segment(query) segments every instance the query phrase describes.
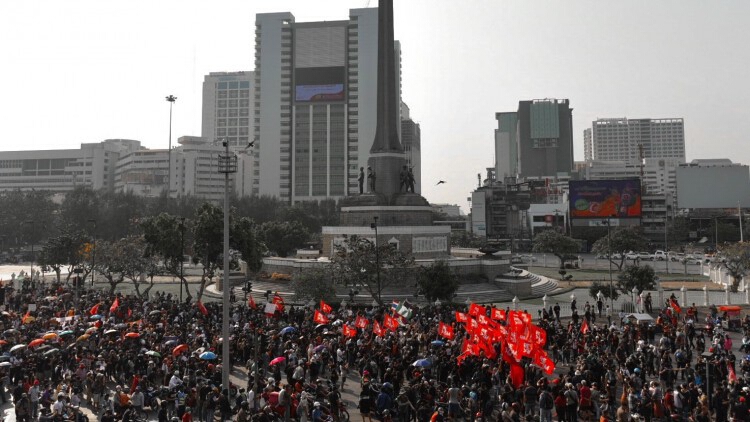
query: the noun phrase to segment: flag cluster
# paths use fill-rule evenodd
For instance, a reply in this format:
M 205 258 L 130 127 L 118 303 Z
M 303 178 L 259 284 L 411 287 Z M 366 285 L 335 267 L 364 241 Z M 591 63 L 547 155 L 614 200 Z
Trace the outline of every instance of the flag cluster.
M 501 355 L 503 359 L 510 364 L 513 373 L 513 367 L 519 364 L 522 358 L 527 357 L 549 374 L 554 371 L 555 365 L 543 349 L 547 340 L 546 331 L 532 323 L 530 314 L 518 311 L 510 311 L 506 314 L 504 310 L 492 308 L 488 317 L 486 308 L 476 304 L 471 304 L 467 313 L 456 312 L 455 317 L 457 323 L 462 323 L 468 336 L 463 340 L 461 352 L 457 359 L 460 363 L 469 356 L 483 356 L 494 359 Z M 449 340 L 455 337 L 454 327 L 441 321 L 438 328 L 438 335 Z

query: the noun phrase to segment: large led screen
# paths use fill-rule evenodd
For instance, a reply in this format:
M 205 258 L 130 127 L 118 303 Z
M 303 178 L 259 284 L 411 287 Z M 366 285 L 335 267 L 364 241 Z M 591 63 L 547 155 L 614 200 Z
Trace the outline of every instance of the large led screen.
M 342 101 L 346 100 L 345 89 L 345 68 L 340 66 L 332 67 L 319 67 L 299 68 L 295 69 L 295 102 L 319 102 Z
M 628 179 L 626 180 L 592 180 L 570 181 L 569 188 L 570 218 L 605 218 L 609 217 L 622 218 L 641 218 L 641 185 L 639 179 Z

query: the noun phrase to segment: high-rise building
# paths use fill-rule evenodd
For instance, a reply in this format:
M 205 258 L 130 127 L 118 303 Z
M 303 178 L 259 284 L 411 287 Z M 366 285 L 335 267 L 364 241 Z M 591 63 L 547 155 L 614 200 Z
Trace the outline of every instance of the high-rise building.
M 520 101 L 517 113 L 517 142 L 519 161 L 519 173 L 522 178 L 556 177 L 572 173 L 574 160 L 573 152 L 572 110 L 567 99 L 541 99 L 543 100 Z
M 350 9 L 349 20 L 297 23 L 291 13 L 257 14 L 256 21 L 254 123 L 256 187 L 254 194 L 274 196 L 292 202 L 345 196 L 358 193 L 357 179 L 360 167 L 366 167 L 376 127 L 377 83 L 378 14 L 376 8 Z M 395 43 L 397 70 L 400 75 L 399 45 Z
M 669 159 L 675 159 L 685 162 L 685 149 L 684 122 L 682 118 L 655 119 L 647 119 L 608 118 L 592 121 L 592 133 L 593 159 L 611 161 L 615 160 L 635 163 L 640 162 L 642 158 Z
M 495 179 L 502 182 L 509 177 L 516 177 L 518 174 L 518 161 L 517 116 L 517 112 L 501 112 L 496 114 L 496 119 L 498 123 L 498 127 L 495 131 Z
M 229 142 L 230 147 L 243 148 L 247 146 L 253 131 L 252 117 L 253 119 L 254 73 L 247 71 L 239 72 L 212 72 L 204 78 L 203 89 L 202 130 L 202 137 L 210 141 L 225 140 Z
M 592 133 L 592 129 L 590 128 L 585 129 L 583 134 L 584 144 L 584 161 L 589 162 L 593 160 L 593 156 Z

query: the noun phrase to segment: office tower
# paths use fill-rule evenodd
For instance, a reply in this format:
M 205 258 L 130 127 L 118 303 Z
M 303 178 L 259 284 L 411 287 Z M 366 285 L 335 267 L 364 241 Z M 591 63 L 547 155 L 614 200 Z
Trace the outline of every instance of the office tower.
M 496 114 L 496 119 L 499 127 L 495 130 L 495 180 L 504 182 L 505 178 L 518 176 L 518 159 L 517 118 L 517 112 L 501 112 Z
M 685 162 L 685 150 L 684 123 L 682 118 L 650 119 L 605 118 L 596 120 L 592 124 L 593 159 L 598 160 L 616 160 L 636 163 L 641 162 L 642 158 L 675 159 Z
M 573 160 L 572 111 L 569 105 L 569 99 L 541 99 L 543 100 L 520 101 L 517 113 L 517 122 L 518 172 L 522 178 L 550 178 L 570 174 L 573 169 Z
M 584 144 L 584 161 L 589 162 L 593 160 L 592 132 L 592 128 L 585 129 L 583 134 Z
M 377 81 L 378 14 L 376 8 L 352 9 L 348 20 L 298 23 L 291 13 L 257 14 L 256 21 L 254 123 L 256 187 L 254 194 L 274 196 L 292 202 L 341 197 L 358 193 L 357 179 L 360 167 L 366 167 L 376 127 Z M 397 53 L 396 66 L 400 66 Z
M 254 72 L 240 71 L 242 72 L 212 72 L 204 78 L 203 89 L 202 130 L 202 137 L 211 142 L 226 140 L 232 148 L 243 148 L 248 145 L 252 132 L 253 96 Z

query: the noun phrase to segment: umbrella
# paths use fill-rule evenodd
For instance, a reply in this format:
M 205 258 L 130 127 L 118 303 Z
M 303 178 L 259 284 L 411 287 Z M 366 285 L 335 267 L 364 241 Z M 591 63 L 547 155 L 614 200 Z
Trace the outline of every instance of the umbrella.
M 90 316 L 90 319 L 93 320 L 99 320 L 103 318 L 103 316 L 99 314 L 94 315 Z
M 287 334 L 292 332 L 297 330 L 295 329 L 297 328 L 289 326 L 284 328 L 280 331 L 281 336 L 282 335 Z
M 0 340 L 0 346 L 3 346 L 8 344 L 9 343 L 5 340 Z
M 59 353 L 59 349 L 53 348 L 49 350 L 48 350 L 42 354 L 45 356 L 49 356 L 54 354 Z
M 88 334 L 83 334 L 77 338 L 77 341 L 82 341 L 86 340 L 91 336 Z
M 56 296 L 47 296 L 49 297 L 45 297 L 44 300 L 50 301 L 54 301 L 58 299 Z
M 113 328 L 118 329 L 122 329 L 127 327 L 127 324 L 123 323 L 115 324 Z
M 10 360 L 10 356 L 2 355 L 4 356 L 0 356 L 0 362 L 5 362 Z
M 187 351 L 189 346 L 186 344 L 181 344 L 177 346 L 172 350 L 173 357 L 174 356 L 176 356 L 186 351 Z
M 3 316 L 5 316 L 10 317 L 11 315 L 10 313 L 6 311 L 2 311 L 0 314 Z
M 14 346 L 9 350 L 12 352 L 16 352 L 16 351 L 24 349 L 27 346 L 23 344 L 19 344 Z
M 74 332 L 70 330 L 66 330 L 58 333 L 58 335 L 62 337 L 62 336 L 66 336 L 74 334 Z
M 51 346 L 47 344 L 44 344 L 40 346 L 35 350 L 38 352 L 42 352 L 48 350 L 52 348 Z
M 161 315 L 161 311 L 159 310 L 154 310 L 149 313 L 149 316 L 152 316 Z
M 9 329 L 3 332 L 4 337 L 5 336 L 9 336 L 14 335 L 19 333 L 18 330 L 14 329 Z
M 125 334 L 125 337 L 130 338 L 134 338 L 132 339 L 138 338 L 140 337 L 140 333 L 134 332 L 129 332 Z
M 11 363 L 6 361 L 7 362 L 4 362 L 0 363 L 0 367 L 10 367 L 12 364 Z
M 315 329 L 317 330 L 322 328 L 327 327 L 327 324 L 319 324 L 317 325 L 316 325 Z
M 213 360 L 217 358 L 217 356 L 215 353 L 208 351 L 209 352 L 205 352 L 200 355 L 199 358 L 203 360 Z
M 147 351 L 145 354 L 149 356 L 159 357 L 160 359 L 161 355 L 160 353 L 156 351 L 150 350 L 151 351 Z
M 91 327 L 86 330 L 86 334 L 91 334 L 95 333 L 98 329 L 98 328 L 94 326 L 95 327 Z
M 206 349 L 205 347 L 201 347 L 197 349 L 194 352 L 194 354 L 198 354 L 199 355 L 205 351 L 206 351 Z
M 32 340 L 28 345 L 30 348 L 38 346 L 42 344 L 47 340 L 44 339 L 34 339 L 36 340 Z
M 58 337 L 58 334 L 53 332 L 48 332 L 41 337 L 46 340 L 50 340 L 54 339 Z
M 411 364 L 413 365 L 411 366 L 420 367 L 428 367 L 432 364 L 430 360 L 426 359 L 420 359 Z
M 177 341 L 175 340 L 169 340 L 165 342 L 164 345 L 169 346 L 171 346 L 177 344 Z
M 436 346 L 443 346 L 445 343 L 443 341 L 439 340 L 435 340 L 431 342 L 431 345 Z
M 61 323 L 55 318 L 51 318 L 49 321 L 50 325 L 51 324 L 59 325 Z
M 108 329 L 110 330 L 107 330 L 103 333 L 107 335 L 112 334 L 118 333 L 118 330 L 112 329 Z
M 314 352 L 318 353 L 327 348 L 325 347 L 327 346 L 320 344 L 322 345 L 319 345 L 314 348 Z
M 285 361 L 286 360 L 285 357 L 275 357 L 270 363 L 270 365 L 275 365 Z

